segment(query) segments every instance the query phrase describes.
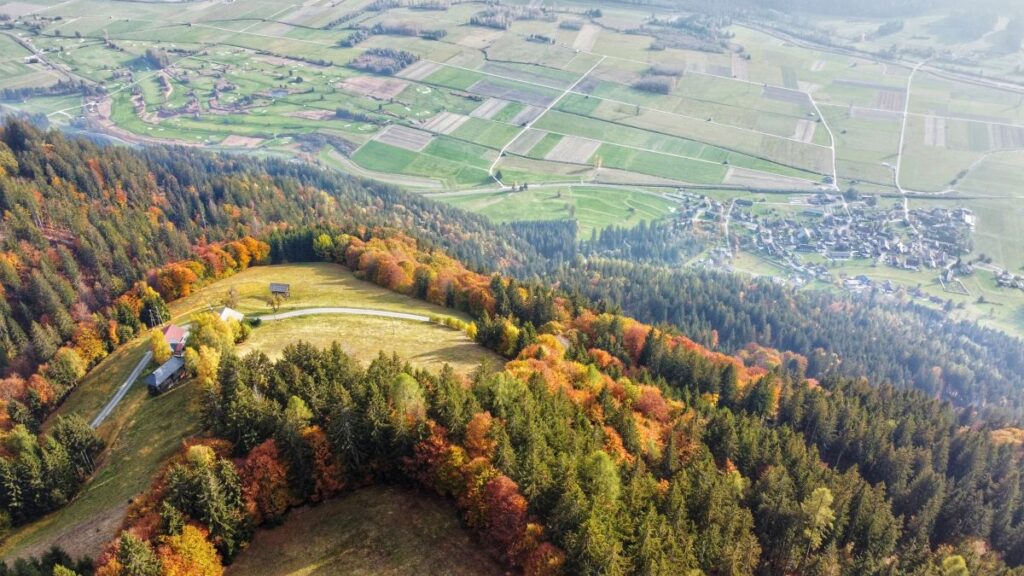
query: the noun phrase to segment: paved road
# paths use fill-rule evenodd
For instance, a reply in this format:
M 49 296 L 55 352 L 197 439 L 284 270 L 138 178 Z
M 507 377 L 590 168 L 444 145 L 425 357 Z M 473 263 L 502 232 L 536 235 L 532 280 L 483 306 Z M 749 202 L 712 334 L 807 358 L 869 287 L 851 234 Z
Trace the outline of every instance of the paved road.
M 90 425 L 95 429 L 105 420 L 119 403 L 152 359 L 152 351 L 147 351 L 122 385 L 120 386 L 115 394 L 107 404 L 93 420 Z
M 917 231 L 911 222 L 909 216 L 909 202 L 907 196 L 907 191 L 902 186 L 900 180 L 904 146 L 911 100 L 912 83 L 915 75 L 928 60 L 928 58 L 918 63 L 912 70 L 907 79 L 905 98 L 905 105 L 903 113 L 902 124 L 897 154 L 897 159 L 894 171 L 894 183 L 897 190 L 903 197 L 903 208 L 904 218 L 908 226 L 916 233 Z
M 371 309 L 339 307 L 320 307 L 316 308 L 311 308 L 295 310 L 273 314 L 258 316 L 261 321 L 274 321 L 297 317 L 312 315 L 321 315 L 342 314 L 381 317 L 423 322 L 429 322 L 430 318 L 426 316 L 406 313 Z

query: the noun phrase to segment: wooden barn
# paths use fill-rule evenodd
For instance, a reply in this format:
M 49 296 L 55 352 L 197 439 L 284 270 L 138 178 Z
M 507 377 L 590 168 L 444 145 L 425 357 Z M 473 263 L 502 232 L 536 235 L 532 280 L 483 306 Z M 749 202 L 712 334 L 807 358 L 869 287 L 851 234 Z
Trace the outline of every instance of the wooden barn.
M 185 365 L 184 359 L 179 356 L 174 356 L 159 367 L 147 377 L 146 382 L 149 389 L 152 394 L 158 394 L 167 391 L 182 380 L 186 372 L 184 369 Z

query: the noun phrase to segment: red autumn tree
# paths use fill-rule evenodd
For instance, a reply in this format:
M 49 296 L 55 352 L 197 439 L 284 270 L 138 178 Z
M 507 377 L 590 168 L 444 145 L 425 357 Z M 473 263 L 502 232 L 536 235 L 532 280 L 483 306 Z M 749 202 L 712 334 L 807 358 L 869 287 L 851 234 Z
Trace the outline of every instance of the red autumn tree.
M 318 426 L 310 426 L 303 431 L 303 438 L 312 451 L 314 468 L 313 467 L 315 485 L 311 500 L 315 502 L 324 500 L 338 493 L 344 488 L 342 464 L 336 457 L 323 430 Z
M 652 386 L 642 386 L 638 397 L 634 404 L 634 408 L 648 418 L 664 423 L 669 419 L 669 407 L 667 402 L 659 390 Z
M 275 523 L 280 521 L 291 503 L 292 499 L 287 480 L 288 470 L 273 439 L 269 439 L 252 450 L 240 467 L 239 474 L 248 511 L 257 523 Z
M 489 480 L 484 489 L 484 498 L 487 503 L 486 525 L 488 536 L 504 550 L 511 561 L 517 543 L 523 537 L 527 522 L 527 501 L 519 492 L 516 484 L 511 479 L 504 475 L 499 475 Z

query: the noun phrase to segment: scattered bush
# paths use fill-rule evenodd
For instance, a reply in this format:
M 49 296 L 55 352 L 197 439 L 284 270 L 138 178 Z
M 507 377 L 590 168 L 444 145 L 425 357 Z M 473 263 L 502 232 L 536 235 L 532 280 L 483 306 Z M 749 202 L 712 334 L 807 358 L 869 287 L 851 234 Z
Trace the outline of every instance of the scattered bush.
M 635 89 L 658 94 L 670 94 L 674 86 L 674 82 L 671 77 L 663 76 L 659 76 L 647 75 L 633 82 L 631 86 Z

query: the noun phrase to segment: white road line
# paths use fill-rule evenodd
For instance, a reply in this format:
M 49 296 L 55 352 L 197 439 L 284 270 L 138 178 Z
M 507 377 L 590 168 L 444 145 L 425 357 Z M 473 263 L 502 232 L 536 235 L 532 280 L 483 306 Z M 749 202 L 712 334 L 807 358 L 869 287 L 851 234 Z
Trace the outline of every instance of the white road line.
M 817 114 L 830 137 L 830 146 L 832 165 L 832 190 L 839 190 L 838 181 L 836 139 L 826 119 L 822 113 L 816 102 L 811 94 L 807 92 L 808 97 Z
M 903 152 L 906 134 L 911 98 L 912 81 L 916 72 L 928 61 L 927 59 L 918 63 L 912 70 L 908 77 L 905 98 L 905 104 L 896 164 L 894 171 L 894 183 L 897 190 L 903 197 L 903 207 L 904 217 L 908 225 L 914 230 L 913 224 L 911 222 L 909 216 L 909 204 L 906 192 L 900 182 L 901 167 L 903 158 Z
M 641 110 L 698 121 L 728 129 L 732 129 L 773 138 L 792 141 L 800 144 L 828 149 L 830 147 L 810 142 L 806 142 L 789 137 L 740 126 L 718 122 L 713 120 L 646 106 L 640 106 L 633 102 L 622 101 L 577 91 L 570 88 L 567 92 L 574 95 L 582 96 L 609 103 L 637 107 Z M 449 68 L 497 78 L 547 89 L 559 90 L 564 88 L 539 82 L 504 76 L 480 70 L 432 60 L 427 61 Z M 671 135 L 674 137 L 687 139 L 722 148 L 723 146 L 708 143 L 693 137 L 677 135 Z M 611 80 L 601 80 L 603 81 L 622 86 L 627 85 Z M 808 94 L 809 100 L 814 104 L 813 98 Z M 632 126 L 643 131 L 648 129 Z M 748 153 L 737 152 L 742 154 L 753 155 Z M 778 114 L 782 116 L 793 117 L 783 114 Z M 681 98 L 694 99 L 685 96 Z M 608 121 L 598 118 L 594 118 L 599 120 Z
M 983 124 L 995 126 L 1003 126 L 1015 128 L 1024 128 L 1024 124 L 1020 124 L 1009 122 L 1005 122 L 990 120 L 985 120 L 952 115 L 942 115 L 910 111 L 906 115 L 916 117 L 929 117 L 940 118 L 949 121 L 957 121 L 961 122 Z M 833 108 L 839 108 L 847 110 L 852 106 L 859 110 L 897 114 L 899 112 L 872 107 L 859 106 L 848 103 L 832 103 L 822 102 L 819 106 Z
M 119 388 L 115 394 L 107 404 L 89 425 L 95 429 L 107 418 L 120 402 L 145 368 L 151 360 L 153 355 L 151 351 L 147 351 L 125 381 Z
M 261 321 L 274 321 L 297 317 L 312 315 L 330 315 L 335 314 L 368 316 L 407 320 L 418 322 L 429 322 L 430 318 L 428 316 L 399 312 L 371 309 L 340 307 L 318 307 L 290 311 L 267 315 L 257 316 Z

